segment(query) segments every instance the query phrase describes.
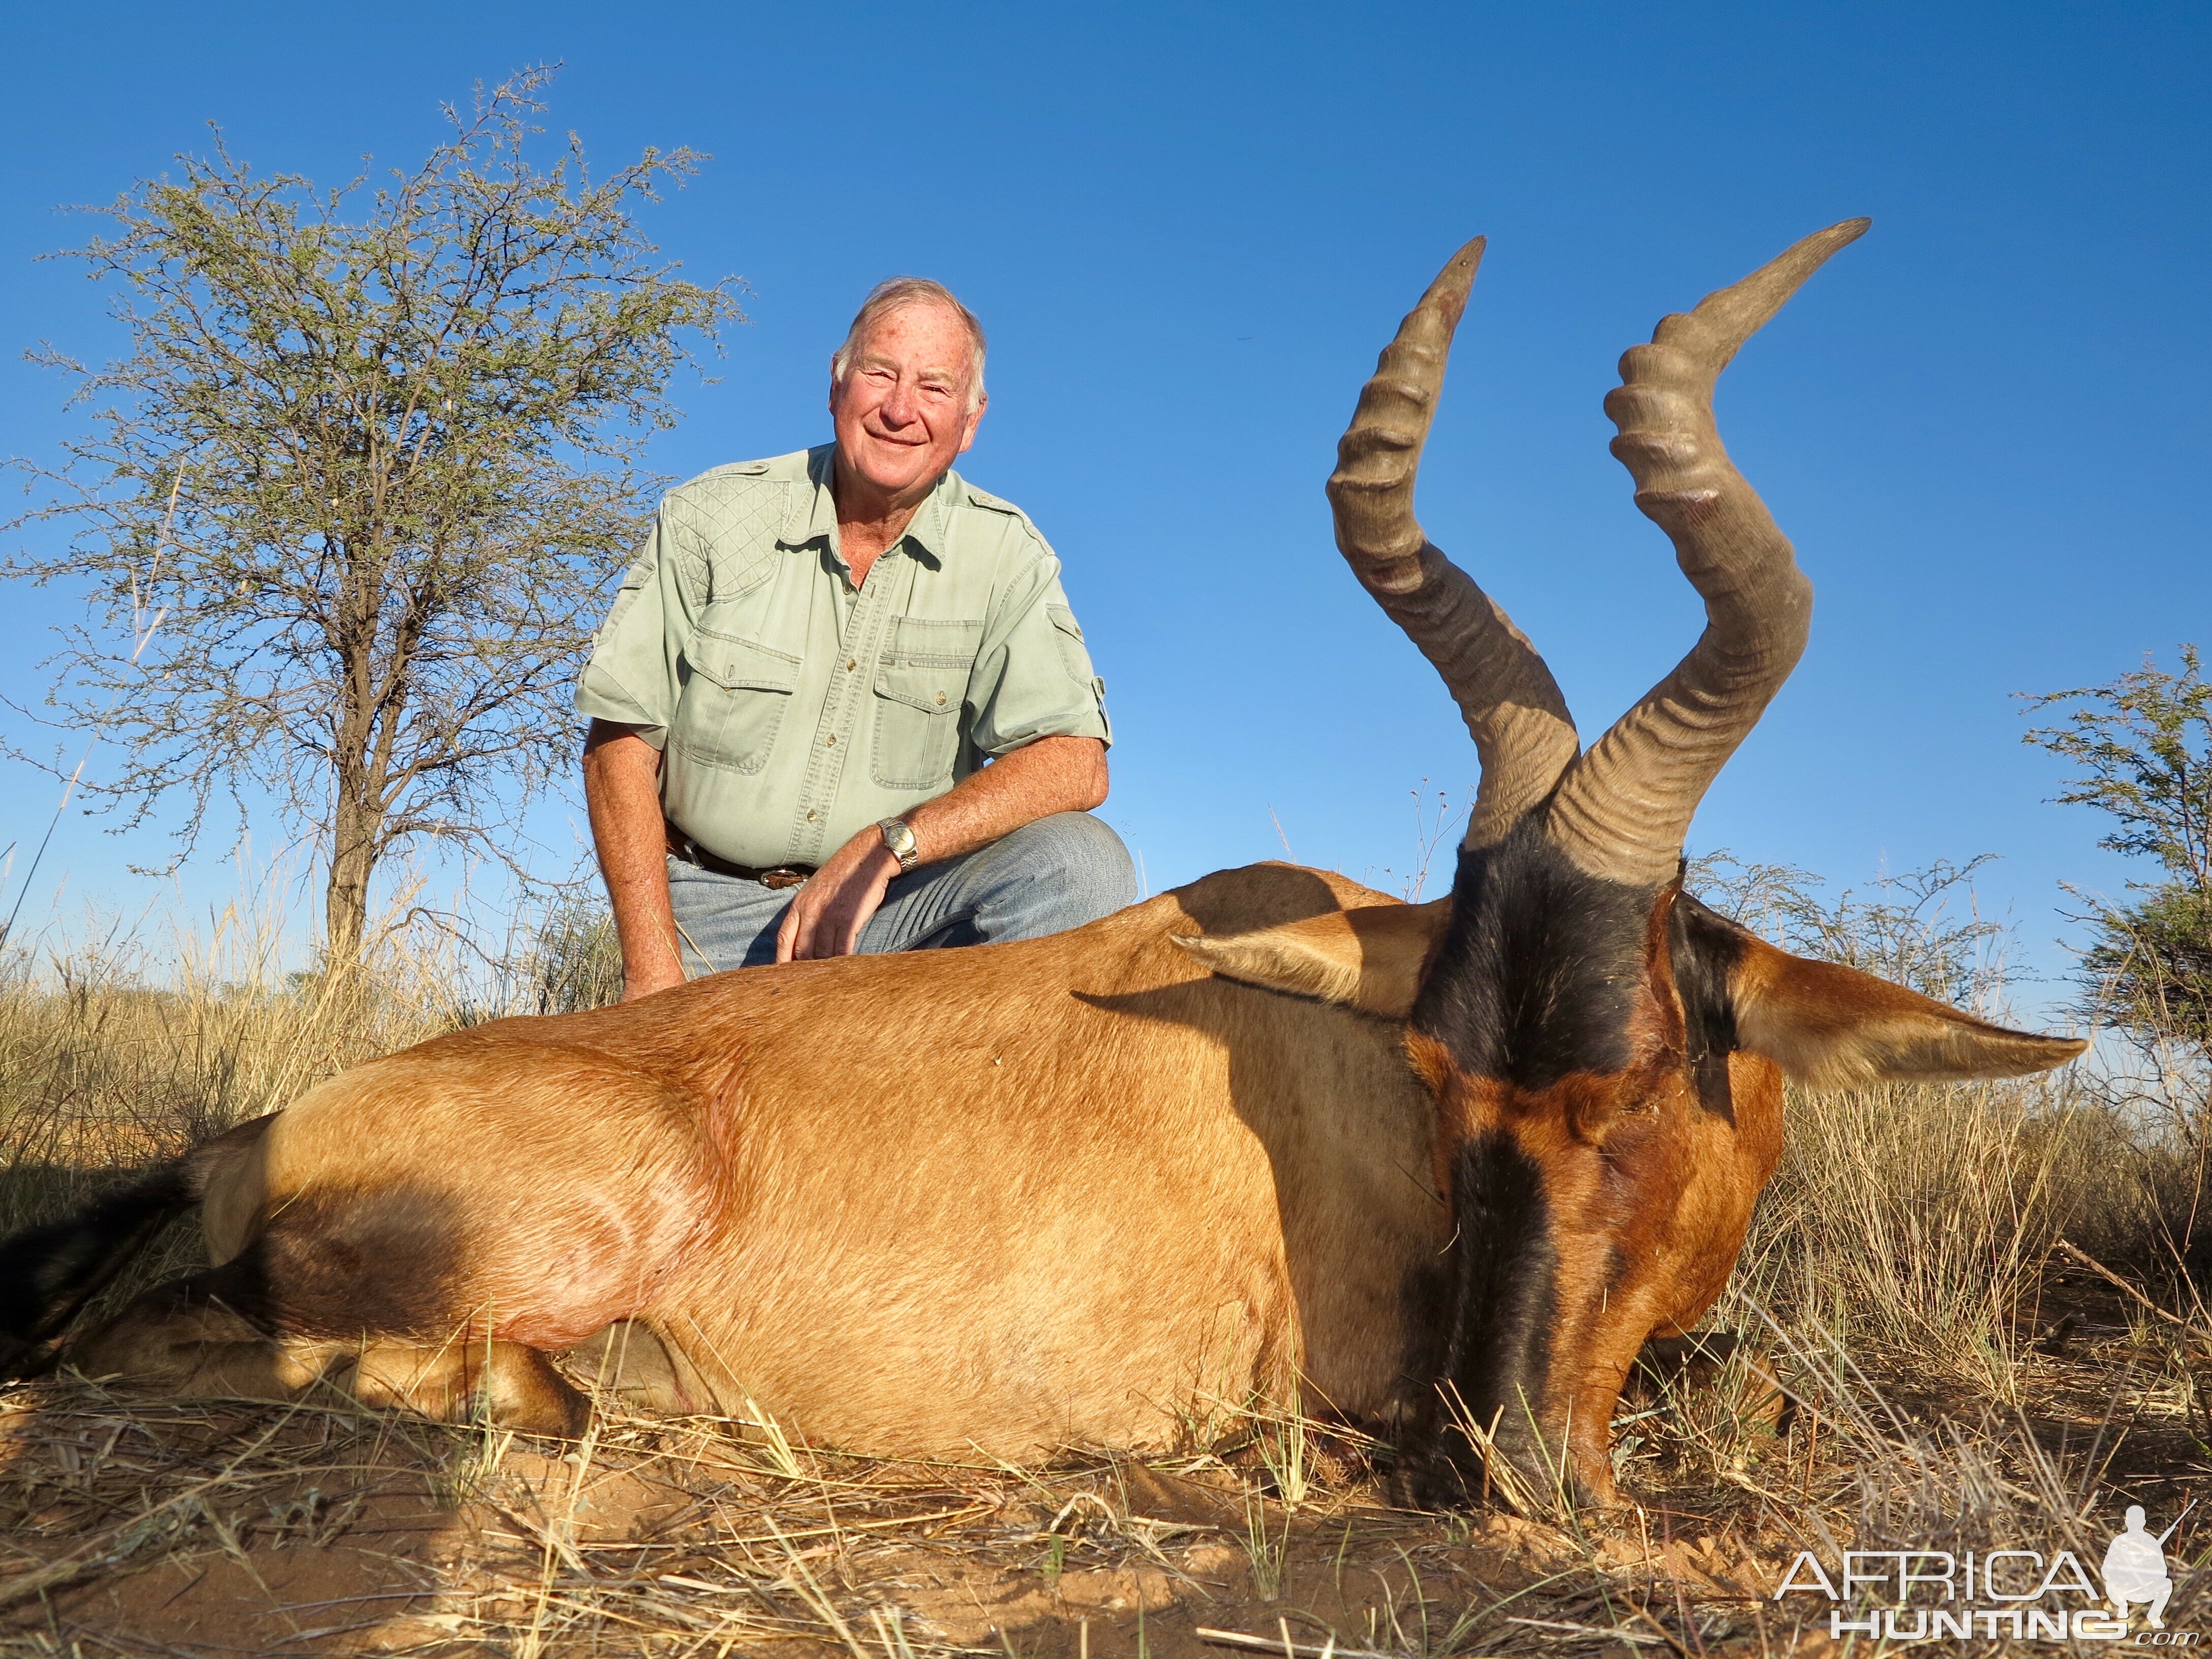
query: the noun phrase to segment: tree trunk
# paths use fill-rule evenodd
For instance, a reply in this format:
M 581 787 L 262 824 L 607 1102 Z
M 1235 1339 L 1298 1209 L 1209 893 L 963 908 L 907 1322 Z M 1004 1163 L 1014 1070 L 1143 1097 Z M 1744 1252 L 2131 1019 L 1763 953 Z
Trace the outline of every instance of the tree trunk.
M 335 807 L 325 904 L 326 931 L 325 968 L 334 975 L 349 974 L 359 965 L 365 931 L 370 881 L 375 860 L 378 825 L 374 810 L 349 793 L 342 779 Z

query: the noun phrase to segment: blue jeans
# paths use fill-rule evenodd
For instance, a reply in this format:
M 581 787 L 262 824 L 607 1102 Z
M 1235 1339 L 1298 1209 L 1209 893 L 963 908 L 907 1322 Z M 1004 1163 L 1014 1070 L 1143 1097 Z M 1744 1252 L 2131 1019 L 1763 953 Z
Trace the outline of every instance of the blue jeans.
M 1132 860 L 1115 832 L 1088 812 L 1062 812 L 1035 821 L 967 855 L 925 866 L 891 880 L 884 903 L 863 927 L 856 949 L 860 953 L 876 953 L 1036 938 L 1082 926 L 1136 901 Z M 692 975 L 775 962 L 778 927 L 796 890 L 772 890 L 754 881 L 708 871 L 671 856 L 667 865 L 674 915 L 684 942 L 684 968 Z

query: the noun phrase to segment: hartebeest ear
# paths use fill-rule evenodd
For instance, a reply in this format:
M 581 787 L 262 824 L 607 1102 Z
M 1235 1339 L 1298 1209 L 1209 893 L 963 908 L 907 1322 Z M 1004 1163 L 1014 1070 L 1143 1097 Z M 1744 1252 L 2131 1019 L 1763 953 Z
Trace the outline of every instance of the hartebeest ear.
M 2081 1039 L 2048 1037 L 2008 1030 L 1851 968 L 1798 957 L 1747 935 L 1729 982 L 1738 1047 L 1771 1058 L 1795 1081 L 1810 1087 L 1844 1087 L 1873 1082 L 2017 1077 L 2046 1071 L 2077 1056 L 2089 1046 Z
M 1171 940 L 1217 975 L 1231 980 L 1354 1007 L 1385 1018 L 1403 1018 L 1409 1015 L 1428 958 L 1449 919 L 1449 898 L 1419 905 L 1381 904 L 1331 912 L 1247 933 L 1220 937 L 1171 935 Z

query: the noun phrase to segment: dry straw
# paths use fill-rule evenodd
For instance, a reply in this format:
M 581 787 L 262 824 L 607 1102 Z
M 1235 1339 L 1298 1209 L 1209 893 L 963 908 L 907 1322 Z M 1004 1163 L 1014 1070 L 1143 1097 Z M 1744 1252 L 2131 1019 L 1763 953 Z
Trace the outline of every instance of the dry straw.
M 1643 1390 L 1618 1421 L 1622 1483 L 1645 1507 L 1597 1516 L 1496 1463 L 1487 1511 L 1430 1516 L 1394 1508 L 1389 1448 L 1284 1401 L 1206 1401 L 1176 1455 L 1133 1460 L 1076 1449 L 1037 1468 L 902 1464 L 834 1456 L 758 1407 L 737 1420 L 637 1421 L 604 1401 L 591 1439 L 565 1449 L 470 1425 L 442 1428 L 369 1413 L 336 1394 L 288 1407 L 130 1401 L 64 1376 L 0 1395 L 0 1595 L 15 1599 L 0 1652 L 301 1650 L 356 1640 L 453 1653 L 722 1655 L 797 1639 L 858 1659 L 1194 1653 L 1201 1649 L 1406 1659 L 1597 1650 L 1786 1651 L 1810 1611 L 1765 1600 L 1796 1548 L 2096 1548 L 2130 1492 L 2169 1517 L 2212 1427 L 2199 1388 L 2212 1333 L 2177 1263 L 2194 1249 L 2203 1094 L 2146 1112 L 2096 1073 L 2032 1085 L 1884 1089 L 1790 1102 L 1790 1145 L 1711 1332 L 1736 1338 Z M 361 975 L 338 981 L 287 970 L 293 921 L 278 904 L 239 902 L 206 927 L 143 941 L 117 927 L 0 963 L 0 1225 L 20 1226 L 234 1121 L 273 1109 L 343 1066 L 500 1009 L 586 999 L 605 944 L 586 914 L 531 928 L 505 975 L 487 979 L 437 930 L 395 926 Z M 376 1529 L 395 1508 L 423 1518 L 435 1548 L 398 1556 Z M 285 1591 L 301 1550 L 335 1565 L 313 1595 Z M 197 1247 L 185 1234 L 163 1241 L 145 1271 L 173 1271 Z M 2199 1589 L 2185 1570 L 2169 1624 L 2198 1619 Z M 1495 1425 L 1458 1423 L 1476 1452 Z

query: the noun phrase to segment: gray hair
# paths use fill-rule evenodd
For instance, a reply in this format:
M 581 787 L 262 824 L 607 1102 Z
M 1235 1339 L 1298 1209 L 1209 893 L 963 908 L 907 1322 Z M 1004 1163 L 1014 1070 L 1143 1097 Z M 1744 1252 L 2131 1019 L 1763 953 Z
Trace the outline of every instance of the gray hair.
M 924 302 L 939 304 L 956 313 L 967 329 L 971 342 L 968 409 L 971 413 L 983 400 L 987 339 L 978 319 L 943 284 L 927 278 L 897 276 L 880 283 L 869 293 L 854 319 L 844 342 L 832 357 L 832 378 L 842 385 L 858 352 L 877 324 L 889 313 L 909 303 Z

